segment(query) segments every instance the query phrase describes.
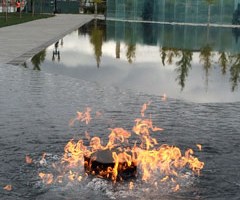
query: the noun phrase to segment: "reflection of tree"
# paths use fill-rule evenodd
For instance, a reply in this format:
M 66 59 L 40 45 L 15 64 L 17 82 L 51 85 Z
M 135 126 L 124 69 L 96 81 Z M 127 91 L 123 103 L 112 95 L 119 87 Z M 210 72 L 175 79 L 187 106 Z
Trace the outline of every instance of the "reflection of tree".
M 174 48 L 170 48 L 162 47 L 162 49 L 160 49 L 161 53 L 160 52 L 162 63 L 164 66 L 165 64 L 166 59 L 167 59 L 167 63 L 171 65 L 173 62 L 173 58 L 175 57 L 179 57 L 179 50 Z
M 31 61 L 34 67 L 33 66 L 33 70 L 40 70 L 38 71 L 42 70 L 40 68 L 40 64 L 45 60 L 46 54 L 46 50 L 43 50 L 37 54 L 36 55 L 32 57 Z
M 239 54 L 235 56 L 233 56 L 233 60 L 234 59 L 232 66 L 231 65 L 230 70 L 231 78 L 230 79 L 232 83 L 232 91 L 234 91 L 238 84 L 239 81 L 240 83 L 240 54 Z
M 206 73 L 206 84 L 208 84 L 208 80 L 209 70 L 211 67 L 211 61 L 212 55 L 211 50 L 212 52 L 212 48 L 208 43 L 207 45 L 200 49 L 200 53 L 199 58 L 200 56 L 200 61 L 203 62 L 203 66 Z
M 103 30 L 96 26 L 95 25 L 91 32 L 90 39 L 91 44 L 93 45 L 95 56 L 97 63 L 97 64 L 98 69 L 101 61 L 102 51 L 103 38 L 104 36 Z
M 129 63 L 131 64 L 132 63 L 134 58 L 135 58 L 136 44 L 130 44 L 132 43 L 128 44 L 127 45 L 127 49 L 126 56 L 128 60 Z
M 180 56 L 179 55 L 179 53 L 178 49 L 176 49 L 172 48 L 168 50 L 167 57 L 168 58 L 167 61 L 168 64 L 172 64 L 173 62 L 174 55 L 176 57 Z
M 119 59 L 120 57 L 120 42 L 118 40 L 116 43 L 116 58 Z
M 127 25 L 126 33 L 125 31 L 126 43 L 127 48 L 126 55 L 127 59 L 130 64 L 132 63 L 134 58 L 135 58 L 136 44 L 135 39 L 136 41 L 136 36 L 134 32 L 134 26 L 131 26 L 133 25 L 129 23 L 125 25 Z
M 210 23 L 211 9 L 211 5 L 215 3 L 213 2 L 216 0 L 206 0 L 206 1 L 208 4 L 208 26 Z
M 218 62 L 219 62 L 221 69 L 223 75 L 226 74 L 227 67 L 228 61 L 228 60 L 227 56 L 225 52 L 219 52 L 219 56 L 220 54 L 219 58 Z
M 160 53 L 163 66 L 165 66 L 165 61 L 167 54 L 167 48 L 166 47 L 162 47 L 160 50 Z
M 153 18 L 154 2 L 155 1 L 149 0 L 145 0 L 143 8 L 143 12 L 142 14 L 143 20 L 151 21 Z
M 192 56 L 193 54 L 191 50 L 182 50 L 181 54 L 181 58 L 177 63 L 176 61 L 176 65 L 179 67 L 176 69 L 176 71 L 178 75 L 177 79 L 175 80 L 178 80 L 179 84 L 179 86 L 180 84 L 182 91 L 185 86 L 185 81 L 188 75 L 189 70 L 191 67 Z

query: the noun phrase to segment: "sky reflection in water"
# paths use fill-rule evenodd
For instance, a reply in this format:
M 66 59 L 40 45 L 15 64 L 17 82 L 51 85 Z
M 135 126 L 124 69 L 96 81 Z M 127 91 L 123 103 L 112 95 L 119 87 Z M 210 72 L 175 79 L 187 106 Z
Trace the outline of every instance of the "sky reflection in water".
M 64 75 L 82 79 L 106 86 L 112 86 L 157 95 L 167 94 L 168 97 L 186 100 L 196 102 L 235 102 L 240 100 L 239 83 L 240 85 L 240 57 L 238 36 L 240 31 L 236 29 L 224 28 L 160 25 L 145 24 L 139 23 L 92 21 L 92 22 L 78 29 L 65 37 L 57 43 L 52 45 L 32 58 L 26 63 L 26 67 L 31 67 L 36 70 L 42 70 L 51 73 Z

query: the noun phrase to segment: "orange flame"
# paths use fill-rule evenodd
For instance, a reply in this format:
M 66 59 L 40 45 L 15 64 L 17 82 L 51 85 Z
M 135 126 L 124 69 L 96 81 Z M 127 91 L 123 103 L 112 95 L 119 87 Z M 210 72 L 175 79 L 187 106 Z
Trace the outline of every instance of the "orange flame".
M 202 151 L 202 145 L 200 144 L 196 144 L 197 148 L 198 146 L 199 151 Z
M 164 93 L 161 98 L 162 101 L 166 101 L 167 99 L 167 95 Z
M 141 109 L 141 116 L 144 117 L 144 114 L 147 108 L 151 103 L 150 100 L 148 103 L 144 103 Z
M 26 154 L 25 160 L 27 164 L 31 164 L 33 161 L 31 157 L 27 155 Z
M 11 191 L 12 189 L 12 185 L 7 185 L 4 187 L 2 188 L 7 191 Z
M 70 120 L 69 125 L 72 126 L 74 125 L 75 121 L 86 122 L 84 123 L 89 124 L 91 120 L 92 119 L 90 114 L 91 110 L 91 108 L 87 107 L 85 110 L 85 112 L 81 112 L 77 111 L 77 116 L 73 119 Z
M 134 186 L 134 183 L 131 181 L 129 184 L 129 189 L 132 190 L 133 190 Z
M 135 124 L 131 132 L 121 128 L 116 128 L 110 129 L 110 133 L 108 137 L 108 141 L 105 146 L 99 137 L 90 137 L 89 133 L 85 133 L 87 138 L 89 141 L 89 145 L 85 146 L 83 140 L 75 141 L 73 139 L 68 142 L 64 149 L 64 154 L 60 162 L 65 166 L 64 169 L 69 171 L 62 173 L 67 175 L 69 180 L 72 181 L 76 180 L 81 181 L 84 175 L 71 170 L 83 165 L 87 172 L 102 178 L 110 178 L 114 183 L 118 179 L 122 180 L 121 172 L 132 167 L 136 167 L 141 172 L 142 180 L 146 182 L 150 181 L 156 173 L 163 175 L 160 179 L 155 181 L 154 183 L 156 187 L 163 182 L 170 181 L 175 185 L 172 191 L 179 191 L 180 187 L 176 180 L 180 175 L 178 174 L 181 169 L 188 167 L 195 173 L 198 175 L 204 166 L 204 162 L 199 161 L 198 158 L 193 155 L 194 153 L 192 149 L 188 149 L 183 154 L 178 147 L 165 144 L 159 146 L 157 140 L 151 136 L 152 133 L 161 131 L 164 129 L 154 126 L 151 119 L 139 119 L 141 118 L 135 120 Z M 112 153 L 109 155 L 111 156 L 113 165 L 109 166 L 102 170 L 99 166 L 91 168 L 94 161 L 98 161 L 97 153 L 106 150 Z M 78 116 L 72 121 L 79 120 L 80 122 L 84 121 L 87 125 L 91 118 L 90 115 L 91 108 L 87 108 L 85 113 L 78 113 Z M 49 184 L 53 183 L 53 175 L 51 174 L 40 173 L 39 175 L 42 179 L 44 183 Z M 140 138 L 141 142 L 140 144 L 135 143 L 135 145 L 131 147 L 128 141 L 131 137 L 133 133 Z M 142 117 L 150 102 L 143 105 L 141 112 Z M 129 182 L 129 187 L 130 191 L 134 187 L 133 182 Z M 58 176 L 60 182 L 62 180 L 62 176 Z M 197 145 L 200 149 L 201 145 Z
M 39 175 L 40 178 L 42 179 L 43 183 L 48 185 L 53 183 L 53 175 L 49 173 L 47 174 L 40 172 Z

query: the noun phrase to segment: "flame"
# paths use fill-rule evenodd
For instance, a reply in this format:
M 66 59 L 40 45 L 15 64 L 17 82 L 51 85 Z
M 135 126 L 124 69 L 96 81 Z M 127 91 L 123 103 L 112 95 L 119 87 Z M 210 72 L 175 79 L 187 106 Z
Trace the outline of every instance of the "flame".
M 144 103 L 141 110 L 141 116 L 144 117 L 144 114 L 147 108 L 151 103 L 150 100 L 148 103 Z
M 25 156 L 25 160 L 27 164 L 31 164 L 33 161 L 31 157 L 27 155 Z
M 40 178 L 42 179 L 43 183 L 48 185 L 53 183 L 53 175 L 50 173 L 45 174 L 45 173 L 40 172 L 39 175 Z
M 167 95 L 164 93 L 161 98 L 162 101 L 166 101 L 167 99 Z
M 177 183 L 177 179 L 182 177 L 179 173 L 185 168 L 191 169 L 195 174 L 199 175 L 204 166 L 204 162 L 199 161 L 199 159 L 194 156 L 194 152 L 192 149 L 188 149 L 183 153 L 178 147 L 165 144 L 159 145 L 157 140 L 152 137 L 152 133 L 164 131 L 161 127 L 154 126 L 150 116 L 150 119 L 144 118 L 137 118 L 131 132 L 121 128 L 116 128 L 110 129 L 110 133 L 108 137 L 108 141 L 105 143 L 97 136 L 91 138 L 89 133 L 85 131 L 85 135 L 89 142 L 90 143 L 86 146 L 83 140 L 75 141 L 72 139 L 67 143 L 64 149 L 64 154 L 61 160 L 62 169 L 66 170 L 61 173 L 67 175 L 69 181 L 81 181 L 86 174 L 80 174 L 76 169 L 83 165 L 87 174 L 95 175 L 102 178 L 106 178 L 111 179 L 114 183 L 118 180 L 123 180 L 123 172 L 128 170 L 133 171 L 137 168 L 142 181 L 147 182 L 154 180 L 154 184 L 156 188 L 162 183 L 169 181 L 174 184 L 173 191 L 178 191 L 181 186 Z M 81 122 L 89 123 L 91 119 L 90 113 L 91 109 L 87 108 L 84 112 L 78 112 L 76 118 L 72 120 L 72 124 L 77 120 Z M 48 173 L 39 173 L 39 175 L 45 184 L 50 184 L 54 182 L 54 178 L 52 174 Z M 133 135 L 139 138 L 140 142 L 130 145 L 129 140 Z M 144 113 L 150 104 L 150 101 L 142 106 L 141 111 L 141 116 L 144 117 Z M 101 157 L 101 153 L 108 155 L 107 160 L 107 164 L 105 164 Z M 155 173 L 161 174 L 161 178 L 159 180 L 155 180 Z M 63 175 L 57 176 L 57 181 L 61 183 Z M 129 189 L 132 190 L 134 186 L 132 180 L 129 184 Z M 196 146 L 201 150 L 201 145 Z M 58 169 L 58 167 L 54 164 L 54 168 Z M 44 159 L 45 155 L 41 158 Z
M 134 186 L 134 183 L 131 181 L 129 184 L 129 189 L 132 190 L 133 190 Z
M 76 121 L 85 122 L 87 124 L 89 124 L 91 120 L 92 119 L 90 114 L 91 110 L 91 108 L 87 107 L 85 110 L 85 112 L 81 112 L 77 111 L 77 116 L 73 119 L 70 120 L 69 125 L 72 126 L 73 126 Z
M 199 151 L 202 151 L 202 145 L 200 144 L 196 144 L 197 148 L 198 146 Z
M 2 188 L 7 191 L 11 191 L 12 189 L 12 185 L 7 185 L 4 187 Z
M 177 192 L 180 188 L 179 184 L 177 184 L 173 189 L 174 192 Z

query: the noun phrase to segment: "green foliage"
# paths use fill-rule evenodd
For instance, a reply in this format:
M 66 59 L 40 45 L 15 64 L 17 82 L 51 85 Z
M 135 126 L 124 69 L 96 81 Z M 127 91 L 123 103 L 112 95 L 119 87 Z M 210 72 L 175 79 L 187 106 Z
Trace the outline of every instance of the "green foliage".
M 40 68 L 41 63 L 45 60 L 46 54 L 46 50 L 44 50 L 40 52 L 39 53 L 32 57 L 31 61 L 34 67 L 33 66 L 33 70 L 38 70 L 38 71 L 42 70 Z
M 178 75 L 176 80 L 178 80 L 179 86 L 180 84 L 182 90 L 183 90 L 185 86 L 185 82 L 188 75 L 189 69 L 191 69 L 191 64 L 193 52 L 189 50 L 182 50 L 181 53 L 181 58 L 177 63 L 176 61 L 176 65 L 179 67 L 176 69 L 176 71 Z
M 227 68 L 228 60 L 227 56 L 225 52 L 223 52 L 219 53 L 220 57 L 219 55 L 219 60 L 218 61 L 220 65 L 221 69 L 223 75 L 226 74 Z
M 103 29 L 102 31 L 99 27 L 95 26 L 91 32 L 90 41 L 93 46 L 94 51 L 97 64 L 98 69 L 99 68 L 101 60 L 102 53 L 102 49 L 104 34 Z
M 230 69 L 231 78 L 230 79 L 232 83 L 232 90 L 233 92 L 236 88 L 238 84 L 239 81 L 240 83 L 240 54 L 233 56 L 232 60 L 233 59 L 234 60 L 232 65 Z
M 31 13 L 23 13 L 21 14 L 21 18 L 19 17 L 19 13 L 8 13 L 8 18 L 6 22 L 5 17 L 5 13 L 0 13 L 0 28 L 3 27 L 7 26 L 14 25 L 27 22 L 39 19 L 46 18 L 54 16 L 55 15 L 47 14 L 35 14 L 33 17 Z

